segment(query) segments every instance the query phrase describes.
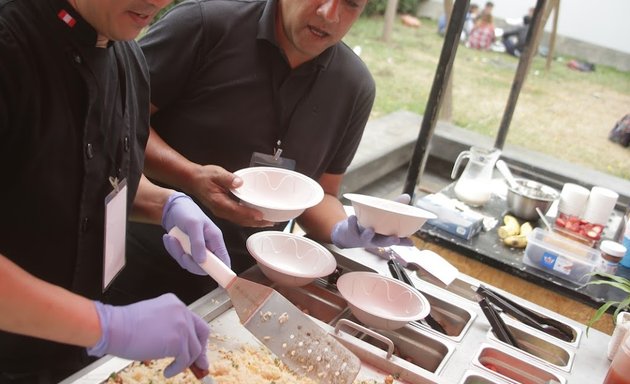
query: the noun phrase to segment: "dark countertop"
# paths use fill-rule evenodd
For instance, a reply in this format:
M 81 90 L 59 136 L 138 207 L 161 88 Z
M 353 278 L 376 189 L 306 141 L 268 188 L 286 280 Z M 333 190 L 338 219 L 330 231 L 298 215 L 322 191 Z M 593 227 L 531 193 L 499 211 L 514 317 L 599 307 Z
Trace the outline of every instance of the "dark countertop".
M 488 231 L 483 231 L 469 240 L 459 237 L 426 223 L 417 234 L 423 240 L 435 243 L 480 261 L 486 264 L 539 285 L 558 292 L 595 308 L 610 300 L 617 301 L 622 300 L 629 295 L 618 288 L 605 285 L 579 285 L 523 263 L 524 250 L 504 246 L 495 229 L 502 224 L 502 217 L 507 213 L 507 202 L 499 196 L 493 194 L 491 199 L 482 207 L 473 209 L 485 215 L 497 218 L 499 222 L 494 228 Z M 620 265 L 616 275 L 630 279 L 630 269 Z M 452 190 L 454 183 L 444 188 L 441 192 L 450 197 L 454 197 Z M 535 227 L 544 227 L 543 222 L 530 222 Z M 591 279 L 585 276 L 584 283 Z

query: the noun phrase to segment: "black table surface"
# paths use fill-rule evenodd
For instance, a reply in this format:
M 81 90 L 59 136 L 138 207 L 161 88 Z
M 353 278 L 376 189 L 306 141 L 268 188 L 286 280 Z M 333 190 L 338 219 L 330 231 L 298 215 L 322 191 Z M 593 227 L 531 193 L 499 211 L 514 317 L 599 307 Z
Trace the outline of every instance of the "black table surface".
M 577 284 L 528 265 L 523 262 L 524 249 L 511 248 L 504 245 L 498 236 L 496 230 L 502 223 L 503 216 L 509 213 L 506 200 L 499 196 L 493 194 L 490 200 L 481 207 L 475 207 L 474 210 L 484 215 L 496 218 L 498 222 L 495 227 L 487 231 L 483 231 L 469 240 L 456 236 L 426 222 L 417 234 L 421 239 L 435 243 L 445 247 L 536 284 L 561 293 L 571 298 L 596 308 L 608 301 L 621 301 L 629 295 L 617 287 L 599 284 L 595 285 Z M 617 275 L 630 279 L 630 269 L 619 265 Z M 449 197 L 455 197 L 453 190 L 454 183 L 439 191 Z M 545 228 L 542 221 L 530 221 L 531 226 Z M 601 279 L 601 277 L 585 277 L 584 283 L 594 279 Z

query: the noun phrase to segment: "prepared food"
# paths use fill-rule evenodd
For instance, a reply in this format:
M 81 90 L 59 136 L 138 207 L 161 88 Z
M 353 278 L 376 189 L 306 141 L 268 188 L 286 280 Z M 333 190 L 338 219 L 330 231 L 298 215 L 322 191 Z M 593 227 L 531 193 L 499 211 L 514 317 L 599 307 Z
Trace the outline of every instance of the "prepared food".
M 266 348 L 247 344 L 243 344 L 240 348 L 233 350 L 220 349 L 213 351 L 209 371 L 216 384 L 267 384 L 271 383 L 280 384 L 319 384 L 308 377 L 294 375 L 287 367 Z M 121 371 L 111 375 L 105 384 L 192 384 L 200 382 L 189 369 L 171 378 L 164 378 L 163 371 L 173 359 L 160 359 L 142 362 L 134 362 Z M 389 375 L 380 381 L 356 379 L 355 384 L 392 384 L 396 381 Z

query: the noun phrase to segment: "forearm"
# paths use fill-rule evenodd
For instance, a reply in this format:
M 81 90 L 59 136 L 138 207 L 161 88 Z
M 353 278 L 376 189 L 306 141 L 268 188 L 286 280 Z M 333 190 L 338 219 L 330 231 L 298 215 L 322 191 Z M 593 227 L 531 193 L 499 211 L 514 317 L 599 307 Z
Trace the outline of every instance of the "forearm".
M 163 211 L 163 208 L 169 197 L 174 191 L 170 189 L 163 188 L 156 185 L 151 182 L 143 175 L 141 178 L 136 196 L 132 207 L 132 211 L 129 218 L 133 221 L 155 224 L 161 224 Z
M 306 233 L 309 237 L 319 242 L 331 243 L 331 239 L 330 235 L 335 224 L 342 220 L 346 219 L 347 216 L 341 203 L 336 196 L 326 193 L 321 203 L 305 211 L 297 220 L 300 226 Z
M 322 187 L 325 193 L 322 201 L 316 206 L 306 210 L 297 220 L 299 224 L 309 237 L 317 241 L 322 242 L 330 243 L 332 229 L 336 223 L 347 217 L 341 203 L 337 198 L 340 189 L 343 176 L 342 174 L 330 174 L 326 173 L 319 178 L 318 182 Z
M 31 275 L 5 257 L 0 254 L 0 314 L 0 329 L 10 332 L 69 344 L 87 347 L 95 345 L 99 339 L 101 334 L 99 319 L 92 301 L 37 278 Z
M 145 159 L 144 172 L 146 176 L 153 179 L 172 186 L 188 194 L 192 194 L 192 182 L 201 171 L 201 165 L 192 162 L 175 150 L 161 138 L 151 127 L 145 154 Z

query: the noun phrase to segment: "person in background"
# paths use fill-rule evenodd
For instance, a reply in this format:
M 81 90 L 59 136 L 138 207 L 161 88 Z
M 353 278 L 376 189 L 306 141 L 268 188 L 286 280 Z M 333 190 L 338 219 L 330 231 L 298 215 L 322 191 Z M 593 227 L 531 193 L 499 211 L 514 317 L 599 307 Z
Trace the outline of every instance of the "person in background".
M 23 0 L 19 1 L 1 0 L 0 6 L 0 168 L 6 181 L 0 189 L 0 200 L 4 202 L 0 223 L 0 383 L 56 383 L 83 367 L 96 357 L 109 353 L 136 360 L 170 357 L 176 358 L 164 373 L 169 377 L 194 364 L 203 369 L 208 367 L 205 351 L 209 330 L 208 325 L 172 294 L 121 307 L 105 304 L 108 286 L 124 264 L 125 224 L 128 218 L 162 225 L 165 231 L 177 225 L 189 236 L 193 245 L 192 256 L 176 251 L 172 256 L 180 266 L 194 273 L 204 273 L 196 263 L 206 260 L 205 249 L 210 248 L 229 265 L 229 258 L 220 231 L 192 200 L 182 193 L 156 186 L 142 176 L 144 149 L 148 137 L 150 99 L 147 67 L 141 51 L 133 39 L 170 0 Z
M 527 37 L 531 21 L 533 14 L 534 8 L 530 8 L 528 14 L 523 17 L 523 24 L 516 27 L 508 31 L 505 31 L 501 37 L 502 42 L 506 49 L 506 53 L 519 58 L 522 53 L 527 41 Z
M 491 15 L 486 13 L 481 15 L 475 24 L 471 32 L 467 42 L 467 46 L 474 49 L 487 50 L 491 47 L 495 39 L 495 29 L 492 17 Z
M 480 11 L 482 12 L 478 15 L 478 19 L 479 18 L 484 15 L 494 16 L 493 15 L 494 3 L 489 1 L 485 3 L 484 8 Z
M 365 64 L 341 41 L 363 10 L 368 0 L 302 0 L 230 1 L 195 0 L 179 4 L 153 25 L 139 42 L 150 66 L 153 110 L 145 171 L 148 177 L 166 186 L 186 192 L 195 198 L 222 230 L 231 257 L 234 271 L 239 274 L 256 263 L 244 246 L 249 235 L 262 230 L 283 230 L 287 223 L 276 224 L 262 220 L 262 212 L 242 205 L 231 196 L 230 189 L 239 187 L 243 182 L 231 172 L 254 165 L 268 165 L 289 168 L 317 180 L 325 192 L 323 201 L 297 218 L 297 222 L 310 238 L 342 247 L 371 247 L 398 244 L 402 239 L 377 235 L 369 228 L 360 227 L 354 214 L 348 218 L 338 197 L 343 176 L 355 153 L 371 110 L 375 95 L 374 81 Z M 195 278 L 173 271 L 172 262 L 166 256 L 154 263 L 153 255 L 161 252 L 159 226 L 136 224 L 131 226 L 128 239 L 129 261 L 146 279 L 147 285 L 136 284 L 134 269 L 124 271 L 113 287 L 120 293 L 119 302 L 123 303 L 172 291 L 187 303 L 217 287 L 211 279 Z M 150 282 L 161 281 L 160 289 Z
M 467 39 L 474 25 L 478 15 L 479 10 L 479 6 L 476 4 L 470 4 L 469 8 L 466 14 L 461 37 L 461 41 L 465 42 Z M 445 14 L 442 14 L 438 19 L 438 35 L 444 36 L 446 32 L 447 24 L 447 19 Z
M 447 24 L 447 19 L 446 14 L 441 14 L 438 19 L 438 33 L 440 36 L 444 36 L 446 32 Z
M 472 3 L 474 4 L 470 4 L 468 12 L 467 12 L 463 28 L 462 39 L 463 41 L 467 41 L 474 26 L 479 12 L 479 5 Z

